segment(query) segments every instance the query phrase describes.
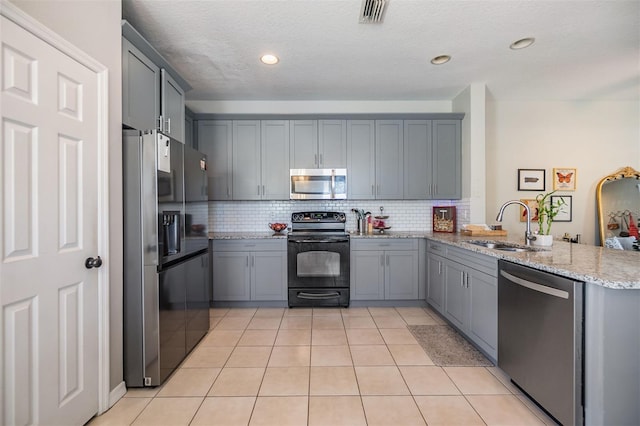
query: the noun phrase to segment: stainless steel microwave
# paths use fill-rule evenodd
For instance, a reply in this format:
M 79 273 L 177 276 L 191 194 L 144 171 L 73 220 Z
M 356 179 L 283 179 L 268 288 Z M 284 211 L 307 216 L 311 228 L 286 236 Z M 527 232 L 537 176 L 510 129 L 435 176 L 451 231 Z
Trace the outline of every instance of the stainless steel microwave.
M 347 199 L 347 176 L 346 169 L 290 169 L 290 199 L 295 200 L 337 199 Z

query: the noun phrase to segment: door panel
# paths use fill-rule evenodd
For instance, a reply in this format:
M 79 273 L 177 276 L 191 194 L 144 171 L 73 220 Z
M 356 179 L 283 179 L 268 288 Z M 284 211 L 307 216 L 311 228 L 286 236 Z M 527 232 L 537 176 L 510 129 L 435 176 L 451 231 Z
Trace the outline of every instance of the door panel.
M 99 88 L 97 74 L 4 17 L 2 21 L 2 151 L 0 163 L 0 187 L 3 210 L 0 219 L 2 240 L 0 252 L 0 304 L 2 308 L 2 394 L 7 397 L 1 409 L 1 424 L 39 423 L 44 424 L 83 424 L 98 411 L 98 271 L 84 267 L 85 258 L 98 256 L 98 179 L 100 168 L 98 108 Z

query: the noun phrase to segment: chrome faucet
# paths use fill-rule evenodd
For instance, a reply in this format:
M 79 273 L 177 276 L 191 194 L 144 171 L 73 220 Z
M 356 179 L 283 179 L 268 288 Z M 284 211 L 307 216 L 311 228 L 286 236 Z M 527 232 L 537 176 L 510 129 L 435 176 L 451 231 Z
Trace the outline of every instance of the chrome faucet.
M 500 207 L 499 212 L 495 221 L 502 222 L 504 211 L 507 206 L 511 204 L 518 204 L 525 208 L 526 215 L 526 220 L 525 243 L 527 246 L 531 245 L 531 241 L 536 240 L 536 236 L 531 232 L 531 212 L 529 206 L 522 202 L 517 200 L 511 200 L 506 202 Z

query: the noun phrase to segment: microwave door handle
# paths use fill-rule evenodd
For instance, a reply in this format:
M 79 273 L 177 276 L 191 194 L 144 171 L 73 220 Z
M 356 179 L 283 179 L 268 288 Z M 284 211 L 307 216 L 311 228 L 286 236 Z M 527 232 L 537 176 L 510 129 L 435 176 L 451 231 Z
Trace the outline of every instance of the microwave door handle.
M 332 170 L 331 175 L 331 199 L 334 199 L 335 197 L 335 170 Z

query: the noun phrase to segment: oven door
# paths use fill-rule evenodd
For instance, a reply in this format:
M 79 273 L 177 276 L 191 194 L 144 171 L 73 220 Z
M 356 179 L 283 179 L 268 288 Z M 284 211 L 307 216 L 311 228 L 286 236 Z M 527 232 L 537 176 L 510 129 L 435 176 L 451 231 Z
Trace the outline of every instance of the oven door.
M 288 282 L 289 288 L 324 288 L 349 287 L 350 270 L 349 265 L 349 236 L 289 236 L 288 243 Z

